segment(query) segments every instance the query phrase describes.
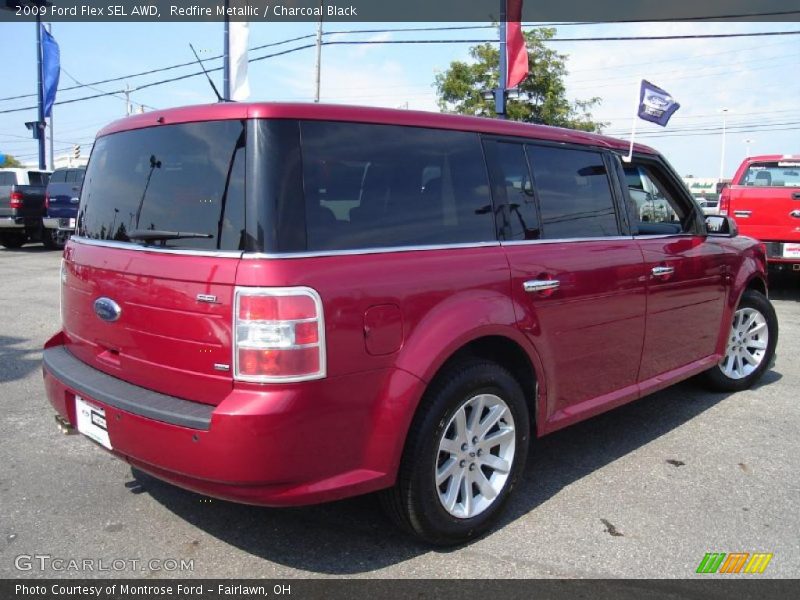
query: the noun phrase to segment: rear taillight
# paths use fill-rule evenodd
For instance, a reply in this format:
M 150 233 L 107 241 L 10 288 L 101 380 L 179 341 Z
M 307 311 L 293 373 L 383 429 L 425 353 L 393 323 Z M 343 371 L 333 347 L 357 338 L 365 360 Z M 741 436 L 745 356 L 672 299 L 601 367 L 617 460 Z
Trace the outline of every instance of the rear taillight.
M 719 201 L 719 214 L 724 215 L 728 215 L 730 208 L 730 187 L 726 187 L 721 190 Z
M 50 205 L 50 198 L 49 193 L 46 193 L 45 196 L 45 204 L 44 202 L 45 209 L 49 209 Z
M 241 288 L 236 288 L 234 300 L 234 376 L 236 380 L 265 383 L 306 381 L 326 377 L 326 362 L 323 309 L 320 297 L 313 289 L 305 287 L 275 288 Z
M 12 209 L 22 209 L 23 197 L 21 193 L 15 191 L 10 194 L 10 198 L 9 207 Z

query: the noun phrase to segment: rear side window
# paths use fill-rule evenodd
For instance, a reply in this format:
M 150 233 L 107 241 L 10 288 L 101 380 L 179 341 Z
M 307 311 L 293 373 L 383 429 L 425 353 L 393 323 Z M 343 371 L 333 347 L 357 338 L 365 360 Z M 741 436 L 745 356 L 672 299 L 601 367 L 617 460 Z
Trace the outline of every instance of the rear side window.
M 800 161 L 792 160 L 794 161 L 776 161 L 753 163 L 748 168 L 739 184 L 754 187 L 800 187 Z
M 156 240 L 150 243 L 172 248 L 208 250 L 240 250 L 244 234 L 245 124 L 241 121 L 214 121 L 162 126 L 122 132 L 99 138 L 94 146 L 82 191 L 78 225 L 79 235 L 100 240 L 143 242 L 130 237 L 134 232 L 152 230 L 198 234 L 199 238 Z
M 487 176 L 479 136 L 472 133 L 393 126 L 310 121 L 301 123 L 303 176 L 306 210 L 307 250 L 319 250 L 482 242 L 495 240 L 495 227 Z
M 601 152 L 544 146 L 528 145 L 527 150 L 540 206 L 542 237 L 548 239 L 617 236 L 620 232 L 607 170 Z
M 533 183 L 525 153 L 525 148 L 522 143 L 502 142 L 487 140 L 484 145 L 492 183 L 492 193 L 499 207 L 500 229 L 505 240 L 532 240 L 539 239 L 540 235 L 538 212 L 536 207 Z

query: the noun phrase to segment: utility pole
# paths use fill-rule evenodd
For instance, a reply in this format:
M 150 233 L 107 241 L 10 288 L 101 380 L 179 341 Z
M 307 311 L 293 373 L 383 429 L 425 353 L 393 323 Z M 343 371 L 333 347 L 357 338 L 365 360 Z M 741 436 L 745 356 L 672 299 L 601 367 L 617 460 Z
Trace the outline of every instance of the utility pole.
M 229 6 L 229 0 L 225 0 L 224 5 L 225 9 L 224 26 L 224 47 L 223 58 L 224 62 L 223 67 L 223 100 L 226 102 L 230 100 L 231 93 L 230 84 L 230 29 L 228 12 Z
M 318 103 L 320 100 L 321 72 L 321 53 L 323 26 L 324 0 L 320 0 L 320 15 L 318 23 L 316 42 L 316 53 L 315 76 L 315 91 L 314 102 Z
M 36 125 L 37 129 L 38 157 L 39 169 L 46 170 L 45 146 L 45 134 L 44 101 L 43 78 L 42 70 L 43 66 L 41 30 L 41 19 L 37 12 L 36 21 L 36 39 L 37 59 L 38 121 Z
M 498 118 L 505 119 L 506 115 L 506 93 L 507 71 L 507 25 L 506 21 L 507 17 L 507 11 L 506 0 L 500 0 L 499 44 L 499 77 L 498 86 L 495 92 L 495 111 Z
M 725 153 L 726 149 L 726 119 L 729 108 L 721 108 L 722 116 L 722 134 L 721 155 L 720 166 L 719 179 L 722 180 L 724 176 Z
M 130 116 L 132 113 L 132 109 L 130 99 L 130 90 L 129 85 L 130 84 L 126 83 L 126 87 L 124 92 L 126 100 L 126 116 Z
M 49 132 L 49 166 L 50 170 L 55 170 L 54 157 L 54 128 L 53 124 L 54 116 L 54 108 L 51 109 L 48 126 Z M 47 27 L 49 32 L 52 36 L 52 23 L 48 23 Z

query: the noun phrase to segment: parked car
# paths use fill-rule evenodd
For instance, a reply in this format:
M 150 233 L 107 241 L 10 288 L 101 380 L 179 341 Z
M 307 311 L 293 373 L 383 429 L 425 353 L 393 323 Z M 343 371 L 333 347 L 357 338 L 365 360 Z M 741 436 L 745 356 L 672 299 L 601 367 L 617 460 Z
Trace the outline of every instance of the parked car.
M 386 510 L 403 529 L 433 544 L 459 543 L 481 534 L 495 522 L 523 470 L 532 436 L 542 436 L 698 374 L 715 390 L 745 390 L 761 377 L 773 359 L 779 326 L 767 295 L 764 250 L 752 239 L 739 236 L 727 216 L 704 217 L 680 179 L 656 151 L 637 144 L 632 164 L 621 163 L 629 143 L 584 132 L 463 116 L 340 106 L 236 103 L 158 111 L 117 121 L 98 133 L 82 189 L 76 232 L 66 244 L 61 272 L 62 329 L 44 345 L 44 384 L 61 430 L 81 432 L 132 466 L 186 489 L 229 500 L 271 506 L 312 504 L 380 490 Z M 637 182 L 667 207 L 645 222 L 626 182 L 635 169 Z
M 736 171 L 732 184 L 722 190 L 719 213 L 732 215 L 742 233 L 760 240 L 765 245 L 769 266 L 775 270 L 792 270 L 800 273 L 800 155 L 765 155 L 746 158 Z
M 44 211 L 45 191 L 50 173 L 45 171 L 17 168 L 0 169 L 0 245 L 9 248 L 18 248 L 30 241 L 41 241 L 50 247 L 51 240 L 43 229 L 42 220 Z
M 49 230 L 50 235 L 53 245 L 62 248 L 75 228 L 81 186 L 85 173 L 85 167 L 57 169 L 51 174 L 47 188 L 45 200 L 46 214 L 43 220 L 44 227 Z
M 719 200 L 715 198 L 711 198 L 703 195 L 699 196 L 694 196 L 695 200 L 705 215 L 714 215 L 719 214 Z

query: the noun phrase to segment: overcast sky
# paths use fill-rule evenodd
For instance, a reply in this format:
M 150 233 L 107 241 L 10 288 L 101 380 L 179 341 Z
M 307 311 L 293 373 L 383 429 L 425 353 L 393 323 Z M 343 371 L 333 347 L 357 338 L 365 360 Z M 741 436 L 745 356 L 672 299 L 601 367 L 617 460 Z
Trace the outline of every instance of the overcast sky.
M 610 42 L 555 43 L 551 46 L 567 56 L 569 99 L 603 98 L 594 118 L 608 122 L 606 133 L 628 139 L 640 79 L 645 78 L 670 92 L 683 105 L 665 129 L 639 120 L 636 139 L 662 151 L 682 175 L 716 177 L 720 171 L 722 110 L 727 107 L 727 147 L 724 175 L 729 178 L 746 153 L 748 138 L 751 153 L 800 153 L 800 35 L 751 38 Z M 58 23 L 52 28 L 62 52 L 61 87 L 116 77 L 192 60 L 189 42 L 209 56 L 222 53 L 222 23 Z M 467 58 L 468 44 L 424 45 L 327 46 L 323 50 L 322 101 L 437 111 L 433 78 L 453 60 Z M 251 100 L 312 101 L 315 51 L 306 49 L 250 64 Z M 87 154 L 97 129 L 126 113 L 122 98 L 107 97 L 54 107 L 56 155 L 65 153 L 77 142 Z M 0 97 L 35 93 L 35 25 L 28 23 L 3 23 L 0 38 Z M 800 30 L 800 23 L 663 23 L 641 24 L 558 26 L 558 37 L 689 34 Z M 133 102 L 153 109 L 214 101 L 213 95 L 205 79 L 196 77 L 131 93 Z M 36 161 L 36 147 L 23 124 L 36 118 L 35 110 L 0 115 L 0 153 L 16 155 L 27 161 Z M 258 22 L 251 25 L 250 48 L 316 32 L 316 23 L 271 24 Z M 113 83 L 59 93 L 59 101 L 140 85 L 196 71 L 196 65 Z M 347 34 L 340 39 L 424 39 L 489 38 L 497 35 L 492 29 L 451 32 Z M 444 24 L 362 23 L 325 25 L 330 31 L 440 26 Z M 313 38 L 250 53 L 251 58 L 313 42 Z M 36 98 L 0 101 L 0 110 L 33 105 Z M 221 89 L 221 72 L 213 75 Z

